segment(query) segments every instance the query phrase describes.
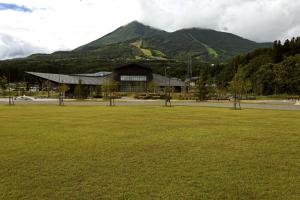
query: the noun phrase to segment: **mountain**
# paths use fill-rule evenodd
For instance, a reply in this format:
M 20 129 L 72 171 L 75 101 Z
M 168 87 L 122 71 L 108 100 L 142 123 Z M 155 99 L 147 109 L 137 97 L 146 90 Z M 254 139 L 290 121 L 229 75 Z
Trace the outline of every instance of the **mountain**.
M 121 27 L 110 33 L 96 40 L 75 49 L 72 53 L 89 53 L 96 54 L 100 57 L 113 59 L 122 57 L 128 59 L 187 59 L 190 55 L 193 59 L 197 59 L 207 61 L 225 61 L 237 55 L 247 53 L 258 48 L 262 48 L 271 47 L 272 43 L 257 43 L 230 33 L 215 31 L 215 30 L 195 28 L 184 29 L 173 32 L 168 32 L 151 27 L 135 21 Z
M 101 38 L 91 42 L 76 49 L 74 50 L 77 51 L 85 51 L 94 50 L 104 46 L 129 41 L 133 39 L 148 38 L 156 37 L 160 35 L 168 34 L 167 32 L 156 29 L 149 26 L 144 25 L 136 21 L 134 21 L 124 26 L 120 27 L 111 33 L 108 34 L 102 37 Z
M 110 71 L 115 67 L 128 63 L 136 62 L 151 67 L 155 73 L 164 74 L 164 66 L 172 67 L 171 76 L 184 78 L 186 75 L 186 69 L 188 58 L 192 57 L 193 72 L 197 74 L 200 69 L 205 69 L 212 65 L 209 63 L 226 63 L 234 56 L 250 52 L 254 49 L 260 48 L 271 47 L 272 43 L 257 43 L 232 34 L 213 30 L 196 28 L 184 29 L 173 32 L 168 32 L 151 27 L 138 22 L 134 21 L 96 40 L 77 48 L 72 51 L 60 51 L 49 54 L 34 54 L 26 58 L 6 60 L 0 61 L 0 76 L 3 74 L 11 74 L 11 80 L 16 81 L 24 80 L 24 71 L 32 71 L 52 73 L 63 73 L 67 74 L 78 73 L 91 73 L 99 71 Z

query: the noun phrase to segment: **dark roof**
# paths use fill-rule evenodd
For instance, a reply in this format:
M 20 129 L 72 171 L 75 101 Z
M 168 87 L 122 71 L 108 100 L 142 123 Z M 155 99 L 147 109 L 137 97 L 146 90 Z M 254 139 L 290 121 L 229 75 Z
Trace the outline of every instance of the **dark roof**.
M 105 82 L 104 81 L 108 80 L 112 78 L 112 73 L 107 74 L 109 75 L 103 76 L 86 76 L 85 74 L 81 75 L 80 74 L 76 75 L 55 74 L 50 73 L 30 72 L 25 72 L 28 74 L 58 83 L 71 84 L 79 84 L 79 81 L 81 81 L 81 84 L 86 85 L 101 85 Z M 160 86 L 168 86 L 169 84 L 169 78 L 158 74 L 153 74 L 153 82 Z M 185 84 L 180 79 L 176 78 L 170 78 L 170 85 L 173 86 L 179 86 L 183 87 Z
M 162 86 L 168 86 L 169 84 L 169 78 L 158 74 L 153 74 L 153 80 L 157 85 Z M 180 79 L 176 78 L 170 78 L 170 85 L 173 86 L 181 86 L 181 87 L 185 86 L 184 82 Z
M 48 80 L 58 83 L 73 84 L 78 84 L 81 80 L 81 84 L 86 85 L 99 85 L 103 84 L 104 81 L 110 78 L 110 76 L 109 75 L 102 77 L 93 77 L 77 75 L 72 75 L 56 74 L 48 73 L 30 72 L 25 72 L 28 74 L 32 75 Z
M 184 81 L 187 82 L 191 82 L 196 81 L 200 78 L 198 77 L 190 77 L 192 78 L 188 78 Z

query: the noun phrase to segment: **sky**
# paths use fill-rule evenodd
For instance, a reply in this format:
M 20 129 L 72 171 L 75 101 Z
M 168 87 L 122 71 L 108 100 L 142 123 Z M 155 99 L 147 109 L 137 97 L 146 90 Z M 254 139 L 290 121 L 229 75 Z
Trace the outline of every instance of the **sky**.
M 18 57 L 24 57 L 34 53 L 49 53 L 60 50 L 71 50 L 77 47 L 99 38 L 115 29 L 132 21 L 136 20 L 148 25 L 171 32 L 179 29 L 195 27 L 214 29 L 220 31 L 230 32 L 251 40 L 258 42 L 264 42 L 278 40 L 283 40 L 294 37 L 300 36 L 300 0 L 6 0 L 4 1 L 0 0 L 0 60 Z

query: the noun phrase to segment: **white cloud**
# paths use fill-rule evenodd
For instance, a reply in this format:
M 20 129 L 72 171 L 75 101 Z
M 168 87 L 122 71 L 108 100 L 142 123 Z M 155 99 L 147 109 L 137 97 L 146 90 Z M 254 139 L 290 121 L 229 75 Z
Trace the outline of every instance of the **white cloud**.
M 29 46 L 33 47 L 38 46 L 43 47 L 44 52 L 52 52 L 58 50 L 70 50 L 98 38 L 131 21 L 138 20 L 158 28 L 172 31 L 183 28 L 194 27 L 210 28 L 223 31 L 227 31 L 257 41 L 272 41 L 276 39 L 284 39 L 300 35 L 300 0 L 185 0 L 73 0 L 11 0 L 8 2 L 20 6 L 24 6 L 32 10 L 32 12 L 20 12 L 12 10 L 0 10 L 0 32 L 13 38 L 18 38 Z M 4 47 L 0 42 L 0 49 L 2 52 L 8 47 Z M 21 47 L 17 45 L 12 45 L 10 49 Z
M 162 29 L 165 28 L 172 31 L 182 28 L 193 27 L 198 27 L 207 28 L 230 32 L 259 42 L 266 41 L 271 41 L 279 39 L 286 39 L 291 37 L 300 35 L 300 31 L 299 27 L 300 21 L 300 0 L 183 0 L 148 0 L 146 1 L 141 1 L 141 5 L 143 16 L 143 21 L 153 26 L 157 26 Z
M 1 33 L 0 34 L 0 60 L 3 59 L 8 59 L 13 58 L 26 56 L 30 55 L 34 53 L 38 53 L 45 52 L 45 49 L 44 49 L 40 47 L 34 46 L 20 39 L 11 37 L 11 36 Z
M 136 0 L 129 0 L 125 2 L 124 0 L 97 0 L 42 0 L 12 0 L 9 2 L 19 5 L 24 5 L 34 11 L 29 13 L 20 12 L 9 10 L 0 11 L 0 28 L 1 32 L 12 37 L 21 39 L 27 43 L 36 46 L 41 46 L 45 48 L 47 53 L 59 50 L 70 50 L 98 38 L 103 35 L 114 30 L 121 25 L 127 23 L 136 19 L 139 14 L 139 6 Z M 0 46 L 1 50 L 4 46 Z

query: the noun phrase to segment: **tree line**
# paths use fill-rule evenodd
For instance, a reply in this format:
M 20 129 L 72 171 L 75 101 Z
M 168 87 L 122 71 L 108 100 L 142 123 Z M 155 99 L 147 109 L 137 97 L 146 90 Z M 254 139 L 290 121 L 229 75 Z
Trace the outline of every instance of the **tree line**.
M 280 41 L 275 41 L 272 48 L 258 49 L 244 55 L 240 55 L 233 58 L 228 63 L 209 66 L 199 69 L 199 80 L 202 84 L 206 84 L 210 85 L 215 84 L 217 91 L 230 91 L 238 85 L 240 93 L 258 95 L 275 95 L 279 94 L 298 95 L 300 94 L 300 37 L 289 40 L 286 40 L 282 45 Z M 198 83 L 197 85 L 198 89 L 200 87 Z
M 214 65 L 196 59 L 192 59 L 193 70 L 192 75 L 197 77 L 201 77 L 201 82 L 206 85 L 214 85 L 219 93 L 229 91 L 232 87 L 233 81 L 238 82 L 241 89 L 244 93 L 256 95 L 268 95 L 281 94 L 300 95 L 300 37 L 287 40 L 283 43 L 280 41 L 275 41 L 272 48 L 258 49 L 246 54 L 237 56 L 225 63 L 214 63 Z M 70 74 L 75 73 L 90 73 L 100 71 L 111 71 L 117 66 L 132 62 L 136 62 L 152 68 L 154 73 L 163 74 L 166 66 L 170 67 L 169 76 L 181 78 L 183 80 L 187 78 L 187 71 L 188 59 L 176 60 L 144 60 L 136 61 L 123 59 L 117 60 L 100 59 L 95 56 L 81 55 L 72 56 L 68 55 L 58 57 L 55 54 L 51 55 L 37 55 L 22 59 L 17 59 L 0 61 L 0 76 L 8 78 L 8 74 L 11 74 L 9 82 L 18 82 L 30 80 L 30 78 L 23 72 L 28 71 L 36 71 L 41 72 Z

